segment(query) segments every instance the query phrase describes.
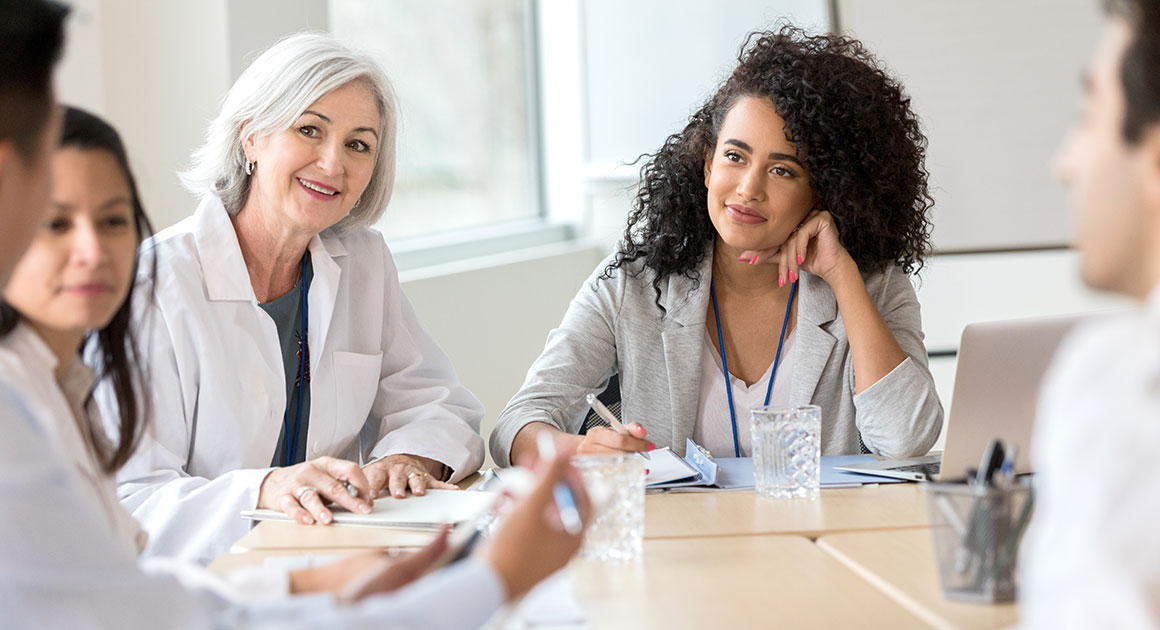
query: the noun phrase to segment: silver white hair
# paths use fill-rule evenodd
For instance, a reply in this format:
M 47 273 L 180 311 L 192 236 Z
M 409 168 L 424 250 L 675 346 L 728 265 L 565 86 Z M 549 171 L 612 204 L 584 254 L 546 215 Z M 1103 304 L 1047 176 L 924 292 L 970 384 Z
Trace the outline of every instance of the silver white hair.
M 397 105 L 394 90 L 382 69 L 369 56 L 346 47 L 325 34 L 304 32 L 287 36 L 262 53 L 242 73 L 224 98 L 218 116 L 209 124 L 204 144 L 193 153 L 191 167 L 181 174 L 182 181 L 194 194 L 217 193 L 229 213 L 234 214 L 241 210 L 250 192 L 250 180 L 245 171 L 247 160 L 242 147 L 249 138 L 272 135 L 289 129 L 310 105 L 326 94 L 353 81 L 362 81 L 373 94 L 380 113 L 379 137 L 372 176 L 357 206 L 333 228 L 341 233 L 374 224 L 382 215 L 392 195 L 396 167 Z

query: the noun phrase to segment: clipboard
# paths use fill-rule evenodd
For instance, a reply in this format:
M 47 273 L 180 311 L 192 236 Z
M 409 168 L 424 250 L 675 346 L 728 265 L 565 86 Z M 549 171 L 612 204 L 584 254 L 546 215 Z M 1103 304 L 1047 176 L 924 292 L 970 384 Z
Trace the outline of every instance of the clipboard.
M 645 489 L 666 489 L 697 486 L 712 487 L 716 485 L 718 476 L 718 466 L 707 451 L 688 438 L 686 444 L 686 454 L 683 459 L 667 447 L 655 450 L 650 452 L 649 472 L 645 479 Z

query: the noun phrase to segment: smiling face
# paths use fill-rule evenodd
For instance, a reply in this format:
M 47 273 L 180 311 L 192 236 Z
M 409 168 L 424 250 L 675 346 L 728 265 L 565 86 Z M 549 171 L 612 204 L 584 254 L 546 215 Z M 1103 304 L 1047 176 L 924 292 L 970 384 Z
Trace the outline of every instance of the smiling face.
M 1123 134 L 1127 105 L 1120 70 L 1131 35 L 1131 26 L 1122 19 L 1113 19 L 1109 23 L 1085 77 L 1083 114 L 1061 149 L 1056 164 L 1059 177 L 1069 189 L 1075 212 L 1074 227 L 1076 244 L 1081 256 L 1081 270 L 1084 281 L 1093 288 L 1116 291 L 1143 298 L 1160 279 L 1156 277 L 1158 260 L 1155 243 L 1160 202 L 1160 133 L 1154 128 L 1146 130 L 1139 142 L 1129 143 Z
M 331 227 L 347 215 L 359 200 L 372 177 L 378 143 L 380 113 L 371 91 L 365 84 L 356 81 L 331 91 L 316 101 L 286 130 L 272 135 L 249 139 L 245 146 L 247 160 L 257 161 L 247 207 L 256 207 L 270 220 L 276 221 L 285 229 L 312 235 Z
M 767 98 L 746 97 L 737 101 L 724 118 L 713 154 L 705 161 L 705 181 L 710 218 L 723 244 L 738 252 L 748 250 L 763 250 L 782 244 L 813 207 L 813 197 L 807 172 L 797 153 L 795 145 L 785 138 L 785 123 Z
M 68 148 L 57 151 L 52 158 L 52 185 L 50 206 L 42 226 L 27 251 L 18 262 L 3 297 L 37 329 L 83 335 L 85 330 L 105 327 L 126 297 L 131 282 L 138 241 L 135 225 L 131 192 L 124 174 L 114 157 L 105 151 Z

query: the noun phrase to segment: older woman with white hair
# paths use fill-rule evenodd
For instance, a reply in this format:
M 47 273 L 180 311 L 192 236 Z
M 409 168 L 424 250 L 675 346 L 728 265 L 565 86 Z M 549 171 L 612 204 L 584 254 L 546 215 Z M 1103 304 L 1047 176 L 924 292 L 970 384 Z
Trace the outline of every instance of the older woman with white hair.
M 136 313 L 148 364 L 155 421 L 118 477 L 118 496 L 151 535 L 147 552 L 203 562 L 223 552 L 250 528 L 239 512 L 257 507 L 281 510 L 300 523 L 330 523 L 327 501 L 365 513 L 382 490 L 397 498 L 445 487 L 477 470 L 482 461 L 481 403 L 459 383 L 448 359 L 422 327 L 400 286 L 395 265 L 381 234 L 369 228 L 382 214 L 391 195 L 395 171 L 396 103 L 389 81 L 374 61 L 317 33 L 287 36 L 256 59 L 232 86 L 183 180 L 202 197 L 194 215 L 153 237 L 141 250 L 157 264 L 156 279 Z M 101 403 L 106 417 L 115 427 L 116 405 Z

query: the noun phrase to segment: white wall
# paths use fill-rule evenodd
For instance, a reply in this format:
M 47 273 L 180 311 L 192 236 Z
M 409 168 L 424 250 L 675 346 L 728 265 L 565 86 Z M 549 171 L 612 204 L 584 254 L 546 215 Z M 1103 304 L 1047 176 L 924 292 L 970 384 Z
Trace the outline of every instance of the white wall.
M 691 115 L 709 96 L 735 65 L 739 48 L 750 31 L 772 27 L 781 18 L 822 33 L 829 29 L 828 4 L 823 0 L 734 0 L 730 2 L 706 2 L 702 0 L 583 0 L 581 21 L 587 133 L 586 152 L 589 162 L 597 164 L 631 162 L 641 154 L 656 151 L 668 135 L 681 130 Z
M 1050 172 L 1050 160 L 1079 107 L 1079 77 L 1093 49 L 1101 24 L 1097 0 L 977 0 L 970 2 L 915 0 L 841 0 L 838 4 L 841 29 L 863 40 L 903 81 L 924 124 L 930 142 L 927 162 L 935 201 L 935 248 L 956 250 L 1067 244 L 1071 242 L 1065 196 Z
M 578 243 L 566 246 L 553 245 L 460 263 L 400 273 L 403 287 L 426 327 L 450 357 L 462 382 L 481 399 L 487 411 L 480 431 L 486 438 L 494 427 L 496 418 L 523 382 L 527 370 L 542 350 L 548 332 L 558 325 L 570 301 L 607 252 L 597 244 Z
M 191 214 L 197 200 L 182 187 L 176 173 L 187 165 L 190 154 L 202 141 L 206 125 L 216 113 L 219 102 L 251 56 L 284 35 L 303 29 L 326 27 L 326 0 L 166 0 L 162 2 L 142 2 L 138 0 L 77 0 L 68 27 L 69 42 L 57 78 L 61 102 L 81 106 L 107 118 L 123 135 L 147 211 L 158 230 Z

